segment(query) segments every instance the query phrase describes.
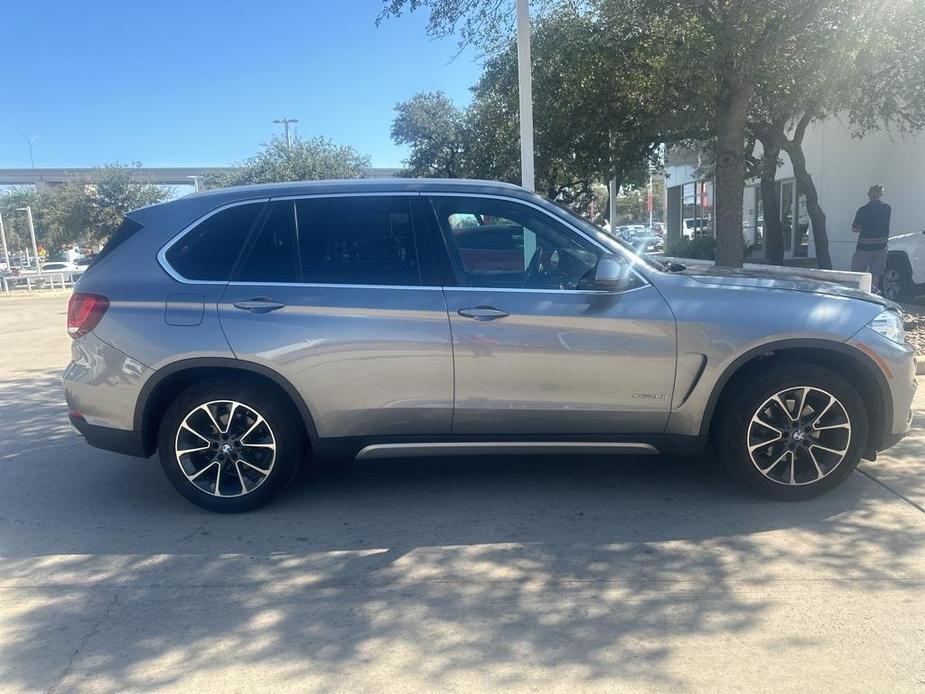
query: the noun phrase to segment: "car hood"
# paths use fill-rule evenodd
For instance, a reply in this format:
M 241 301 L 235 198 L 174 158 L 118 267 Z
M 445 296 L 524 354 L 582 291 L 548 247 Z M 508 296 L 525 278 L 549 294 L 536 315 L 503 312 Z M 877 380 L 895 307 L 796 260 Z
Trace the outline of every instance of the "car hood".
M 798 276 L 784 277 L 776 272 L 766 272 L 759 270 L 714 267 L 706 268 L 691 267 L 682 273 L 693 280 L 703 284 L 722 286 L 730 286 L 761 290 L 779 290 L 796 291 L 862 300 L 889 308 L 899 310 L 900 306 L 882 297 L 860 289 L 824 281 Z

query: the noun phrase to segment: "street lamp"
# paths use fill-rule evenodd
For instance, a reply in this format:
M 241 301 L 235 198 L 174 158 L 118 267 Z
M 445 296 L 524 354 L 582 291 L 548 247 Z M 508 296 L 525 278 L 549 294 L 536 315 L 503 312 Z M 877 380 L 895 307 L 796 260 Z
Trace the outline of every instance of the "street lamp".
M 26 140 L 29 148 L 31 168 L 35 168 L 33 148 L 33 142 L 40 137 L 37 135 L 28 136 L 24 133 L 21 133 L 22 137 Z
M 22 208 L 16 208 L 17 211 L 25 211 L 27 215 L 27 222 L 30 233 L 32 246 L 37 268 L 40 272 L 41 268 L 39 262 L 39 256 L 37 248 L 34 226 L 31 206 L 27 206 Z
M 291 148 L 291 144 L 290 131 L 289 125 L 293 123 L 297 123 L 300 121 L 297 119 L 284 118 L 280 119 L 276 119 L 272 122 L 275 124 L 282 124 L 284 128 L 286 142 L 287 148 Z
M 191 180 L 194 187 L 194 192 L 200 192 L 200 179 L 203 177 L 199 175 L 190 175 L 186 177 Z

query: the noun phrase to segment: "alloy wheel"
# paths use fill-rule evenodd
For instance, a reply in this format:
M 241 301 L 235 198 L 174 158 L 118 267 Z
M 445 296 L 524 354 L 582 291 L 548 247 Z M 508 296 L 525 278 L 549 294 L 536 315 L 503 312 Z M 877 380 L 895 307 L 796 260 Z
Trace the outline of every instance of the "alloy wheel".
M 811 386 L 796 386 L 779 391 L 764 401 L 751 418 L 747 433 L 747 448 L 752 463 L 763 476 L 778 484 L 796 486 L 815 483 L 832 473 L 845 458 L 850 446 L 852 434 L 850 418 L 841 402 L 827 391 Z
M 893 267 L 889 267 L 885 272 L 881 280 L 881 288 L 883 296 L 891 300 L 897 300 L 900 295 L 902 287 L 902 279 L 898 270 Z
M 276 460 L 276 438 L 269 424 L 260 413 L 250 406 L 231 400 L 217 400 L 201 404 L 187 414 L 178 428 L 175 439 L 175 457 L 184 476 L 201 491 L 216 497 L 239 497 L 251 493 L 269 478 Z

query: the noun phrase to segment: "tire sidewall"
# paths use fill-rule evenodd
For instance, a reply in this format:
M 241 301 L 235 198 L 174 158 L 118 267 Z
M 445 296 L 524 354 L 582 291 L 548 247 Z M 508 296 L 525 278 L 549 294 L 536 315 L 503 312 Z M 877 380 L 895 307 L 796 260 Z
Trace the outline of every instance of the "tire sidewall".
M 899 287 L 896 295 L 892 297 L 885 297 L 892 300 L 897 301 L 908 299 L 911 292 L 911 277 L 903 263 L 895 259 L 888 259 L 886 270 L 884 277 L 881 281 L 885 280 L 886 273 L 893 271 L 897 273 Z
M 304 429 L 289 404 L 274 394 L 251 383 L 239 383 L 223 380 L 213 380 L 194 385 L 183 391 L 170 405 L 162 418 L 158 435 L 158 450 L 162 469 L 174 488 L 189 501 L 207 510 L 232 513 L 253 510 L 268 502 L 280 493 L 295 477 L 304 454 Z M 268 422 L 276 441 L 276 458 L 271 473 L 261 485 L 248 494 L 238 497 L 216 497 L 201 490 L 186 478 L 181 469 L 175 453 L 175 437 L 184 418 L 199 405 L 216 400 L 234 400 L 255 410 Z
M 860 395 L 845 378 L 825 367 L 809 364 L 795 364 L 780 363 L 771 365 L 743 384 L 739 395 L 730 401 L 724 411 L 724 420 L 717 443 L 726 467 L 737 480 L 753 491 L 779 499 L 796 500 L 815 497 L 837 487 L 854 471 L 866 446 L 869 432 L 869 420 L 866 408 Z M 788 388 L 801 386 L 816 387 L 834 396 L 844 407 L 851 425 L 851 438 L 847 452 L 837 468 L 821 480 L 805 485 L 793 486 L 781 484 L 768 479 L 756 467 L 749 456 L 747 440 L 749 424 L 753 415 L 764 402 L 775 394 Z

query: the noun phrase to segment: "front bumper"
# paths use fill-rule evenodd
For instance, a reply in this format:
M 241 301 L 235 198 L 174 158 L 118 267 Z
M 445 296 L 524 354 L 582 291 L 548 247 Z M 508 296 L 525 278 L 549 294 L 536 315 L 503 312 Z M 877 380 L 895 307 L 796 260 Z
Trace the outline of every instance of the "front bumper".
M 873 446 L 876 451 L 884 451 L 896 444 L 910 431 L 912 423 L 912 403 L 917 389 L 916 370 L 914 351 L 908 344 L 898 344 L 889 340 L 870 328 L 865 327 L 855 335 L 849 343 L 863 352 L 875 363 L 880 372 L 888 392 L 884 393 L 887 407 L 879 441 Z

